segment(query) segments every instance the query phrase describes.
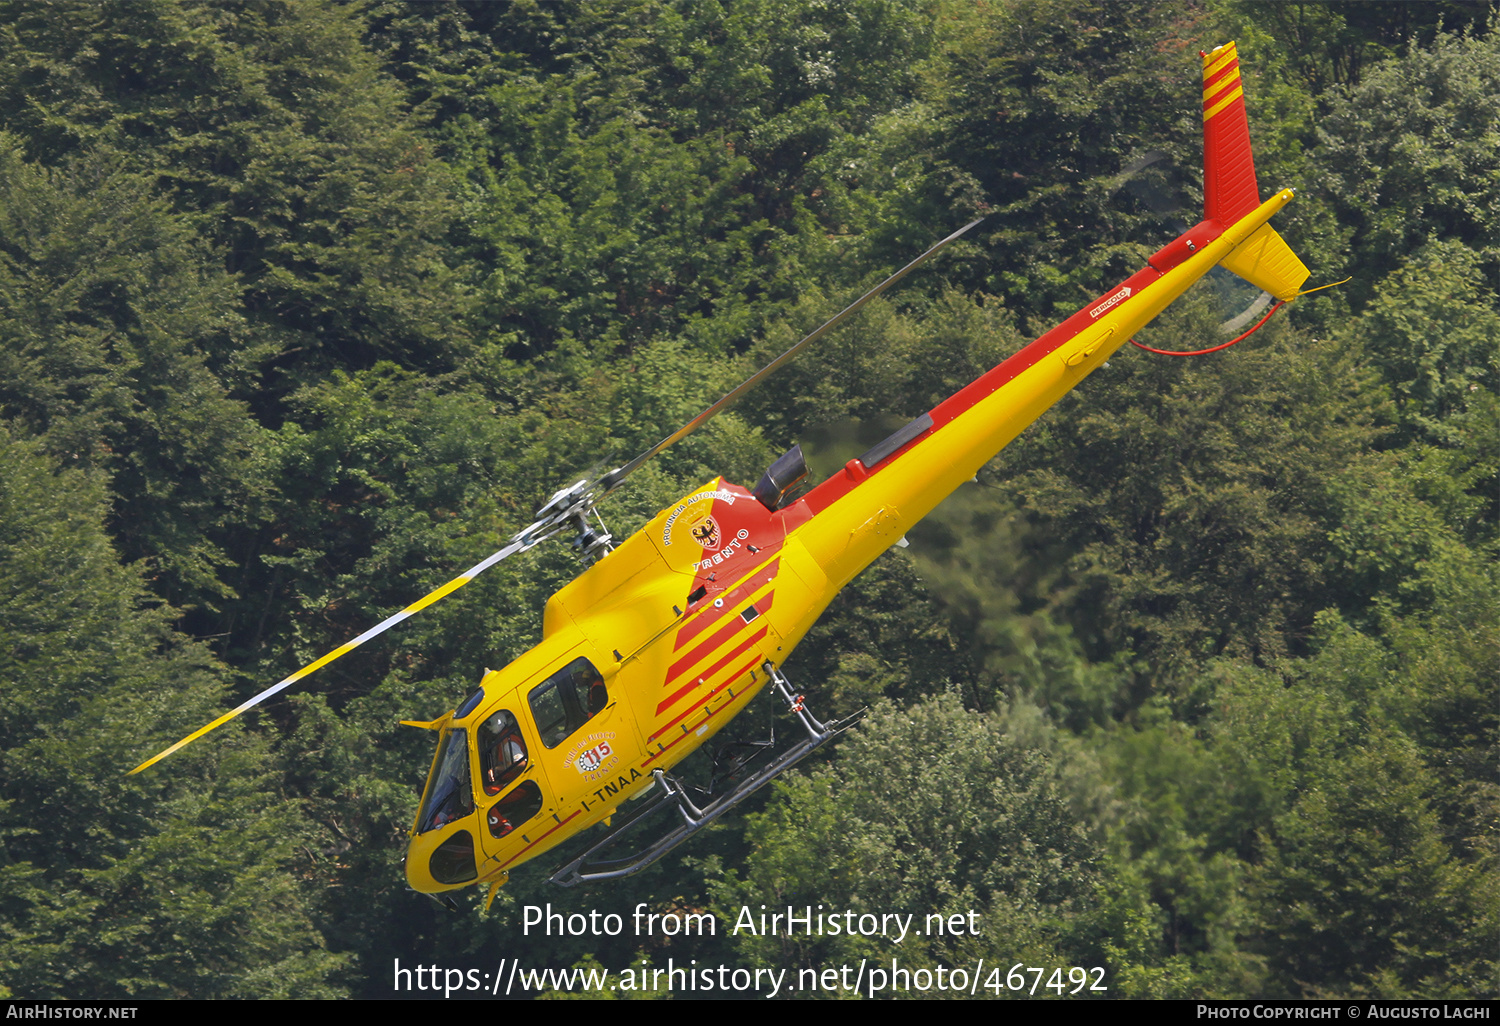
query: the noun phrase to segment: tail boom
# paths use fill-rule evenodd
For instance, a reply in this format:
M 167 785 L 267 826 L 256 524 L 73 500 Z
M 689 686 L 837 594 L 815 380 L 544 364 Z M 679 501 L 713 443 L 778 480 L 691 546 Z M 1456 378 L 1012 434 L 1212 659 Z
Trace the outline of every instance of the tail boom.
M 1034 421 L 1207 272 L 1257 239 L 1271 217 L 1294 197 L 1284 189 L 1224 230 L 1206 222 L 1177 239 L 1199 238 L 1186 257 L 1164 271 L 1149 265 L 912 422 L 910 439 L 867 466 L 856 458 L 787 511 L 790 521 L 811 517 L 795 528 L 797 537 L 834 584 L 851 579 Z

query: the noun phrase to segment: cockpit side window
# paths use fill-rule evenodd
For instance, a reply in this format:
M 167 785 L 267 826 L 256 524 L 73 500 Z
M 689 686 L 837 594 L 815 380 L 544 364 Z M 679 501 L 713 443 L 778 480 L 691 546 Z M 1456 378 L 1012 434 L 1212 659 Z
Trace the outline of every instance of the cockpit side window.
M 419 814 L 417 831 L 421 833 L 441 827 L 473 812 L 473 796 L 470 781 L 469 756 L 467 745 L 467 730 L 455 729 L 444 733 L 439 744 L 439 750 Z
M 554 748 L 609 704 L 607 689 L 597 669 L 586 658 L 578 658 L 530 692 L 529 701 L 543 745 L 549 749 Z
M 489 716 L 477 730 L 482 784 L 487 795 L 496 795 L 525 771 L 528 765 L 527 749 L 515 716 L 507 710 L 499 710 Z

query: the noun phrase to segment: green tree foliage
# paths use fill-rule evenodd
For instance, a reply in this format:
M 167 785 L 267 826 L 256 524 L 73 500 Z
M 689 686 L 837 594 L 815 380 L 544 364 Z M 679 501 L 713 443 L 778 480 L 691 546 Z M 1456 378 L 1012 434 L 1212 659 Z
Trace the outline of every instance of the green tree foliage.
M 111 525 L 127 560 L 150 559 L 158 593 L 179 602 L 215 603 L 233 594 L 224 567 L 227 526 L 249 515 L 261 486 L 261 471 L 252 453 L 261 435 L 229 390 L 240 382 L 249 334 L 237 308 L 238 290 L 184 218 L 173 215 L 142 178 L 103 153 L 75 157 L 53 171 L 23 161 L 13 138 L 0 137 L 0 377 L 0 414 L 43 443 L 69 466 L 107 473 L 114 496 Z
M 715 355 L 726 345 L 743 346 L 776 305 L 797 297 L 809 275 L 839 274 L 838 253 L 817 230 L 845 232 L 868 205 L 849 166 L 855 138 L 879 115 L 910 95 L 910 67 L 924 52 L 927 31 L 920 15 L 899 3 L 670 3 L 629 1 L 603 4 L 500 3 L 466 10 L 438 4 L 411 10 L 383 8 L 378 16 L 416 96 L 447 143 L 445 151 L 476 188 L 470 215 L 477 261 L 492 269 L 481 288 L 486 320 L 518 355 L 544 352 L 568 335 L 608 348 L 630 348 L 655 334 L 687 330 Z M 469 59 L 439 49 L 439 41 L 456 38 Z M 470 48 L 487 42 L 497 52 L 480 60 Z
M 1474 997 L 1486 992 L 1496 973 L 1493 938 L 1500 927 L 1500 900 L 1491 866 L 1461 863 L 1444 842 L 1430 799 L 1435 783 L 1416 752 L 1397 741 L 1375 736 L 1370 744 L 1331 766 L 1276 824 L 1277 841 L 1259 875 L 1258 896 L 1264 907 L 1265 929 L 1257 941 L 1266 953 L 1271 987 L 1293 996 Z
M 728 878 L 719 889 L 718 907 L 733 920 L 739 906 L 819 906 L 835 911 L 912 912 L 925 927 L 925 914 L 980 913 L 982 936 L 910 936 L 902 943 L 901 961 L 919 964 L 979 955 L 992 963 L 1048 954 L 1093 879 L 1096 850 L 1073 813 L 1044 739 L 1027 739 L 1005 715 L 969 713 L 952 697 L 937 697 L 898 708 L 884 701 L 874 708 L 827 766 L 779 787 L 778 801 L 750 826 L 751 853 L 744 879 Z M 820 968 L 834 959 L 886 954 L 885 943 L 859 937 L 765 937 L 756 932 L 736 938 L 742 956 L 761 964 Z
M 245 307 L 270 350 L 246 355 L 326 372 L 331 366 L 368 364 L 378 357 L 407 359 L 440 369 L 462 351 L 465 335 L 454 291 L 461 289 L 439 245 L 456 213 L 446 172 L 407 124 L 396 87 L 359 43 L 360 20 L 352 8 L 330 3 L 148 4 L 12 4 L 4 22 L 8 60 L 0 78 L 4 126 L 24 137 L 29 155 L 48 164 L 79 150 L 108 150 L 156 181 L 181 209 L 207 217 L 208 235 L 223 252 L 228 270 L 240 277 Z
M 4 663 L 0 753 L 5 783 L 0 808 L 4 932 L 0 976 L 16 997 L 63 998 L 334 996 L 343 958 L 326 952 L 311 919 L 309 897 L 291 869 L 298 840 L 308 835 L 294 809 L 278 799 L 262 746 L 228 732 L 221 747 L 185 756 L 175 775 L 126 780 L 123 770 L 166 734 L 209 715 L 221 698 L 217 669 L 202 650 L 168 630 L 169 610 L 150 606 L 138 573 L 120 566 L 101 527 L 106 500 L 101 475 L 59 468 L 37 446 L 0 432 L 0 660 Z
M 1357 85 L 1366 71 L 1413 43 L 1428 47 L 1442 31 L 1457 32 L 1485 19 L 1488 10 L 1484 3 L 1447 0 L 1417 4 L 1391 4 L 1368 0 L 1344 0 L 1338 3 L 1316 2 L 1265 2 L 1261 0 L 1243 0 L 1237 5 L 1248 20 L 1262 24 L 1270 38 L 1280 42 L 1295 73 L 1309 91 L 1318 95 L 1334 87 Z
M 487 319 L 500 330 L 515 333 L 530 351 L 544 351 L 566 334 L 600 345 L 631 343 L 710 311 L 714 301 L 727 292 L 739 293 L 762 268 L 755 258 L 769 231 L 762 222 L 743 223 L 735 182 L 749 166 L 721 144 L 712 141 L 674 142 L 667 133 L 637 126 L 631 113 L 585 119 L 586 83 L 561 88 L 523 80 L 492 87 L 488 166 L 481 170 L 484 189 L 473 210 L 481 262 L 492 269 L 482 287 Z
M 1336 99 L 1320 120 L 1316 155 L 1309 169 L 1318 188 L 1333 206 L 1340 228 L 1336 242 L 1322 244 L 1314 255 L 1331 268 L 1341 266 L 1340 255 L 1357 278 L 1351 285 L 1356 300 L 1368 299 L 1373 288 L 1409 254 L 1430 242 L 1455 241 L 1477 252 L 1492 289 L 1500 285 L 1500 174 L 1495 143 L 1500 122 L 1500 39 L 1494 32 L 1479 37 L 1439 36 L 1430 49 L 1416 49 L 1367 73 L 1358 85 Z
M 1485 409 L 1500 390 L 1500 356 L 1492 343 L 1500 329 L 1500 305 L 1494 292 L 1483 285 L 1480 254 L 1452 239 L 1421 247 L 1379 286 L 1364 316 L 1354 325 L 1364 350 L 1382 373 L 1397 401 L 1404 432 L 1399 441 L 1408 445 L 1413 438 L 1448 448 L 1465 448 L 1465 439 L 1484 425 Z
M 1185 190 L 1198 188 L 1197 101 L 1200 90 L 1189 59 L 1197 31 L 1192 9 L 1180 4 L 1124 5 L 1016 3 L 945 9 L 949 20 L 930 71 L 932 174 L 927 201 L 992 213 L 982 230 L 990 252 L 974 284 L 1037 317 L 1037 330 L 1138 267 L 1147 255 L 1197 218 L 1187 211 L 1198 205 Z
M 1198 685 L 1213 707 L 1195 734 L 1156 714 L 1115 730 L 1098 746 L 1120 802 L 1106 813 L 1112 845 L 1100 907 L 1109 956 L 1139 994 L 1166 996 L 1204 992 L 1286 995 L 1481 996 L 1496 977 L 1492 948 L 1476 941 L 1500 928 L 1500 898 L 1494 887 L 1495 852 L 1486 839 L 1494 814 L 1494 790 L 1484 769 L 1495 735 L 1493 569 L 1471 566 L 1460 587 L 1438 590 L 1434 612 L 1385 629 L 1384 640 L 1356 632 L 1332 614 L 1319 618 L 1317 652 L 1275 674 L 1221 660 Z

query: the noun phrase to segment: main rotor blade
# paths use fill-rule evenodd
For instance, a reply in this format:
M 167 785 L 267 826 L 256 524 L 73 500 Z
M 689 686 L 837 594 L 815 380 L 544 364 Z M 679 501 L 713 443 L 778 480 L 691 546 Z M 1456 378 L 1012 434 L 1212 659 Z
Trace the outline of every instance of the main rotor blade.
M 604 488 L 598 497 L 616 487 L 626 477 L 663 450 L 695 431 L 790 360 L 806 346 L 825 335 L 910 272 L 982 222 L 982 217 L 955 231 L 860 297 L 835 316 L 794 345 L 678 430 L 626 464 L 606 475 L 602 480 Z
M 551 534 L 532 535 L 538 525 L 534 525 L 513 538 L 509 544 L 463 573 L 396 613 L 362 634 L 304 667 L 142 763 L 126 775 L 137 774 L 283 690 L 299 680 L 337 659 L 457 590 L 494 565 L 510 555 L 531 547 L 543 540 Z

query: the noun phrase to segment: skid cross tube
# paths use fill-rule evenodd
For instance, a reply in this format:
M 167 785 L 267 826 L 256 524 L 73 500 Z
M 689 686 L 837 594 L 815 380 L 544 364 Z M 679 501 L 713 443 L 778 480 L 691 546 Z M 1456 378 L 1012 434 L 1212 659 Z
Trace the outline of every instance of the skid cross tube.
M 802 694 L 794 694 L 787 679 L 768 661 L 763 668 L 770 675 L 774 688 L 802 724 L 808 735 L 733 788 L 701 809 L 689 798 L 680 780 L 658 768 L 653 774 L 657 795 L 576 858 L 554 872 L 549 881 L 565 887 L 629 876 L 642 870 L 664 856 L 857 721 L 862 711 L 826 726 L 807 710 Z M 668 807 L 676 808 L 683 822 L 635 854 L 619 859 L 596 858 L 617 844 L 632 829 L 658 811 Z

